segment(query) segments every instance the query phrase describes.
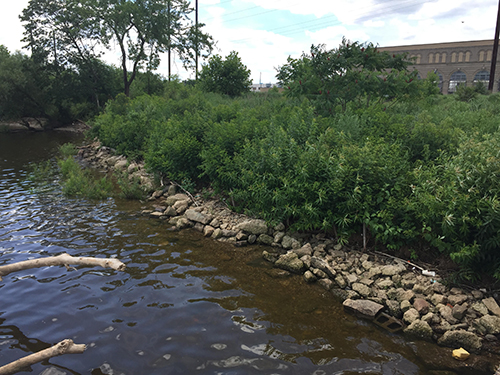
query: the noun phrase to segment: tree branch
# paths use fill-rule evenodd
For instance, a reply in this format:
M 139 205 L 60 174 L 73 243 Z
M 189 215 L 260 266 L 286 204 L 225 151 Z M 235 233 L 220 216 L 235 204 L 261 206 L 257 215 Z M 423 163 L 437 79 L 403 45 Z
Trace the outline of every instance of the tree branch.
M 24 261 L 19 262 L 3 266 L 0 266 L 0 281 L 2 280 L 2 276 L 5 276 L 13 272 L 34 268 L 58 265 L 79 265 L 100 266 L 104 268 L 112 268 L 119 271 L 123 271 L 126 267 L 126 265 L 117 259 L 111 258 L 74 257 L 66 253 L 52 257 L 42 258 Z
M 65 354 L 79 354 L 84 352 L 87 346 L 83 344 L 76 344 L 70 339 L 66 339 L 51 347 L 19 359 L 4 366 L 0 367 L 0 375 L 7 375 L 16 373 L 34 364 L 48 359 L 57 356 Z

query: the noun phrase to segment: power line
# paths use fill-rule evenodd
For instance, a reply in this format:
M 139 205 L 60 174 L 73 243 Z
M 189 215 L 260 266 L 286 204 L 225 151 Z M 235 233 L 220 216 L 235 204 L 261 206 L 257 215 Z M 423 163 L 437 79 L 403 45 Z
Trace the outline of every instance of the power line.
M 288 26 L 284 26 L 277 28 L 266 30 L 264 31 L 270 32 L 279 30 L 283 29 L 292 28 L 292 29 L 285 32 L 277 33 L 283 36 L 291 35 L 306 31 L 315 31 L 329 25 L 332 26 L 337 26 L 343 24 L 338 20 L 330 24 L 329 20 L 324 19 L 320 22 L 314 20 L 306 21 Z M 404 2 L 409 4 L 405 4 L 401 6 L 395 7 L 389 7 L 388 11 L 388 7 L 383 5 L 374 7 L 366 7 L 361 19 L 369 14 L 372 18 L 376 18 L 376 17 L 392 11 L 392 12 L 428 2 L 429 1 L 423 0 L 410 0 Z M 314 23 L 312 27 L 307 29 L 303 27 L 296 28 L 295 26 L 301 24 L 309 24 Z M 230 41 L 236 43 L 246 41 L 252 39 L 251 37 Z M 373 13 L 373 9 L 379 7 L 375 14 Z M 333 15 L 324 17 L 333 18 L 336 16 Z

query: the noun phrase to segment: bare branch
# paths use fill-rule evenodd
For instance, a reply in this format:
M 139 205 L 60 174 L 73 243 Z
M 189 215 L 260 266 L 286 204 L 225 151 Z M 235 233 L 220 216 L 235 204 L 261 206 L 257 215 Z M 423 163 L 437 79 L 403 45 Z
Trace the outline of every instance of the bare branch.
M 126 267 L 126 265 L 117 259 L 113 258 L 103 258 L 81 257 L 73 257 L 66 253 L 52 257 L 42 258 L 23 261 L 3 266 L 0 266 L 0 282 L 2 276 L 5 276 L 13 272 L 34 268 L 58 265 L 62 265 L 67 266 L 71 264 L 74 265 L 79 265 L 100 266 L 104 268 L 112 268 L 119 271 L 123 271 Z
M 84 352 L 87 346 L 83 344 L 76 344 L 70 339 L 66 339 L 51 347 L 19 359 L 4 366 L 0 367 L 0 375 L 7 375 L 16 373 L 32 365 L 56 356 L 67 354 L 79 354 Z

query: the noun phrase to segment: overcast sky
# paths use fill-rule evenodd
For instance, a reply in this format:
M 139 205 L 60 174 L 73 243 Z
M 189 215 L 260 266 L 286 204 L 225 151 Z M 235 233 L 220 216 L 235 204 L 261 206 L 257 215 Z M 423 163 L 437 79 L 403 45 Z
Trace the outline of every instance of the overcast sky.
M 234 50 L 238 52 L 244 64 L 251 70 L 254 83 L 264 83 L 275 82 L 276 68 L 285 63 L 288 56 L 299 57 L 303 51 L 308 51 L 312 44 L 326 44 L 327 48 L 336 48 L 344 36 L 349 39 L 361 42 L 370 42 L 383 46 L 405 45 L 489 39 L 494 39 L 498 0 L 436 0 L 432 1 L 416 0 L 231 0 L 199 0 L 199 21 L 206 24 L 205 31 L 212 35 L 217 44 L 215 52 L 224 57 Z M 21 49 L 23 28 L 18 16 L 29 0 L 0 0 L 0 43 L 6 46 L 11 52 Z M 173 72 L 185 79 L 191 75 L 185 72 L 180 63 L 173 63 Z M 160 73 L 166 75 L 166 60 L 160 68 Z M 118 60 L 109 62 L 118 65 Z

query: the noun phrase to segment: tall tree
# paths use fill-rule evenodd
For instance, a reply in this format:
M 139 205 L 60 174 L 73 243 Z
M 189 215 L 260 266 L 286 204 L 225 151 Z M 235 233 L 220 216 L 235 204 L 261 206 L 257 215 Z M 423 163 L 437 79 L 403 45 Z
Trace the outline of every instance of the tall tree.
M 124 93 L 128 96 L 130 92 L 130 87 L 140 69 L 151 71 L 157 69 L 160 61 L 160 54 L 169 50 L 175 51 L 186 68 L 192 67 L 197 50 L 207 56 L 211 51 L 213 42 L 211 37 L 201 31 L 200 26 L 196 27 L 189 17 L 193 10 L 187 0 L 30 0 L 28 6 L 23 12 L 21 19 L 25 24 L 25 41 L 35 57 L 52 63 L 57 66 L 70 64 L 78 67 L 80 62 L 100 57 L 105 50 L 117 45 L 121 54 L 120 65 L 123 75 Z
M 250 86 L 252 82 L 249 78 L 251 73 L 250 71 L 242 62 L 236 51 L 232 51 L 224 60 L 220 55 L 211 56 L 207 64 L 203 66 L 200 75 L 200 85 L 203 91 L 214 92 L 228 95 L 234 97 L 250 91 Z

